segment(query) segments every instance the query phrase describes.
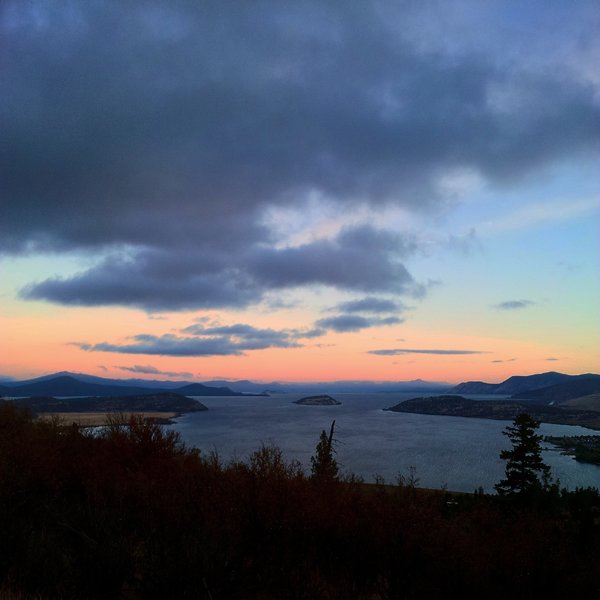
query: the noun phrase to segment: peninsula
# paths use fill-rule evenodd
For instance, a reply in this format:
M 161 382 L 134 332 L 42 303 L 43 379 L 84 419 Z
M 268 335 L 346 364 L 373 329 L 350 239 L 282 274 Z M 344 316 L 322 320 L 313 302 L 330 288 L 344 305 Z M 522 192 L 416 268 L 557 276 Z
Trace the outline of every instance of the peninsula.
M 474 400 L 455 395 L 443 395 L 430 397 L 420 397 L 401 402 L 385 410 L 396 412 L 491 419 L 504 420 L 512 420 L 517 414 L 526 412 L 539 422 L 572 425 L 578 425 L 594 429 L 600 429 L 600 412 L 593 410 L 586 410 L 564 406 L 552 406 L 533 401 L 499 400 Z
M 59 398 L 44 396 L 25 398 L 14 401 L 17 405 L 29 408 L 38 417 L 47 418 L 54 415 L 59 416 L 67 421 L 86 426 L 102 425 L 108 421 L 110 415 L 125 414 L 123 415 L 140 414 L 144 417 L 166 424 L 171 423 L 172 418 L 180 416 L 185 413 L 204 411 L 208 410 L 206 406 L 198 401 L 174 392 L 159 392 L 147 394 L 109 397 Z

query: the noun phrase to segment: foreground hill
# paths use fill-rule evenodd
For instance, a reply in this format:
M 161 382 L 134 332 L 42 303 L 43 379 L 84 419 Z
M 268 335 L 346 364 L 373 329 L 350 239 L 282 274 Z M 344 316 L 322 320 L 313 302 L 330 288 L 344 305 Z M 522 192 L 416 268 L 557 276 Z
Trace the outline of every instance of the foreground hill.
M 432 397 L 421 397 L 401 402 L 386 410 L 397 412 L 412 413 L 434 415 L 467 417 L 502 420 L 511 420 L 520 413 L 526 412 L 539 422 L 583 426 L 595 429 L 600 429 L 600 412 L 569 407 L 550 406 L 536 402 L 521 402 L 514 400 L 474 400 L 454 395 L 444 395 Z
M 229 599 L 428 600 L 597 598 L 600 557 L 599 492 L 581 489 L 569 493 L 551 490 L 522 498 L 426 491 L 399 480 L 397 485 L 364 485 L 350 475 L 346 481 L 309 479 L 296 461 L 288 462 L 277 447 L 264 445 L 244 460 L 225 462 L 182 445 L 176 432 L 133 418 L 129 427 L 108 427 L 91 436 L 76 428 L 63 428 L 18 411 L 16 403 L 0 402 L 0 597 L 7 600 L 42 599 Z

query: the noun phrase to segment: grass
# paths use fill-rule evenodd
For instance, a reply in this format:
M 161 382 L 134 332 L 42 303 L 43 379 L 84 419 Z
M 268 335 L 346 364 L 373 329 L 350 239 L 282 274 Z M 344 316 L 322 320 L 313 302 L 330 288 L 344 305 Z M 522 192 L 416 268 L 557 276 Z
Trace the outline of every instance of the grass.
M 40 413 L 37 418 L 48 421 L 56 418 L 68 425 L 74 423 L 82 427 L 92 427 L 108 425 L 115 417 L 122 418 L 127 422 L 133 415 L 139 415 L 145 420 L 164 422 L 177 416 L 179 413 L 171 412 L 146 411 L 148 412 L 135 413 L 129 412 L 122 413 L 108 412 L 69 412 L 47 413 Z

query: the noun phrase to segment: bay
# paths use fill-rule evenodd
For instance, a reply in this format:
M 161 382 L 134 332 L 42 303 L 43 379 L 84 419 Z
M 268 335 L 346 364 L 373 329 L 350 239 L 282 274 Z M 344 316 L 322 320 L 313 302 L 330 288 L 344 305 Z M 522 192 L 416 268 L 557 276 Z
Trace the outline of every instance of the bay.
M 372 483 L 377 475 L 394 484 L 399 473 L 406 475 L 413 469 L 421 487 L 471 492 L 481 486 L 488 493 L 493 493 L 493 487 L 504 475 L 505 462 L 499 459 L 500 451 L 511 446 L 502 432 L 510 422 L 479 419 L 399 413 L 382 410 L 417 395 L 413 393 L 335 394 L 341 406 L 303 406 L 292 403 L 301 395 L 281 394 L 264 397 L 197 397 L 210 410 L 180 416 L 173 425 L 187 445 L 199 448 L 203 454 L 215 450 L 223 460 L 245 460 L 264 443 L 277 445 L 288 460 L 294 459 L 300 461 L 306 472 L 310 472 L 310 460 L 322 429 L 328 429 L 335 418 L 336 458 L 345 473 L 353 473 Z M 578 462 L 545 443 L 543 457 L 562 487 L 600 487 L 600 467 Z M 582 427 L 548 424 L 541 424 L 539 432 L 544 435 L 579 435 L 598 433 Z M 492 399 L 488 396 L 467 396 L 476 399 Z

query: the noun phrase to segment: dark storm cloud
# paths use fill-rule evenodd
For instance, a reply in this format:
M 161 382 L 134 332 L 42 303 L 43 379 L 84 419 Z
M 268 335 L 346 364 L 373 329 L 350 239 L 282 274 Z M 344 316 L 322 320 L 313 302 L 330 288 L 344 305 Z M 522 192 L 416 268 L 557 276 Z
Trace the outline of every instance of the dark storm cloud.
M 333 286 L 344 289 L 410 292 L 416 287 L 414 280 L 403 264 L 397 258 L 406 256 L 415 251 L 416 245 L 399 235 L 365 226 L 344 229 L 334 240 L 321 240 L 300 246 L 281 249 L 267 248 L 257 251 L 251 258 L 247 267 L 247 272 L 251 273 L 259 283 L 274 288 L 319 284 Z
M 521 299 L 519 300 L 511 300 L 502 302 L 495 305 L 494 304 L 494 308 L 501 310 L 517 310 L 531 306 L 535 304 L 532 300 Z
M 421 289 L 399 259 L 415 251 L 415 244 L 399 235 L 363 226 L 344 230 L 333 240 L 322 240 L 296 247 L 279 249 L 256 246 L 237 256 L 231 249 L 185 247 L 189 254 L 171 250 L 145 250 L 131 253 L 126 257 L 109 257 L 87 271 L 68 278 L 52 278 L 26 287 L 21 293 L 26 299 L 41 299 L 65 304 L 84 305 L 120 305 L 141 306 L 150 311 L 188 308 L 243 307 L 259 301 L 265 290 L 297 286 L 318 284 L 353 290 L 374 290 L 402 292 L 418 295 Z
M 41 299 L 63 304 L 88 306 L 99 305 L 115 305 L 140 306 L 149 311 L 223 307 L 242 307 L 258 301 L 261 296 L 261 291 L 252 280 L 237 267 L 219 267 L 219 263 L 205 264 L 201 255 L 197 263 L 171 251 L 141 251 L 128 258 L 109 257 L 88 270 L 68 278 L 53 278 L 25 287 L 21 292 L 21 296 L 27 299 Z
M 280 3 L 154 2 L 49 3 L 5 1 L 0 8 L 1 161 L 0 252 L 110 252 L 113 256 L 70 280 L 50 279 L 25 291 L 23 296 L 68 304 L 123 304 L 155 310 L 248 305 L 269 290 L 322 283 L 350 290 L 408 291 L 413 280 L 404 267 L 376 241 L 380 262 L 368 256 L 369 238 L 360 257 L 361 234 L 284 249 L 274 245 L 275 235 L 260 224 L 266 207 L 301 205 L 309 192 L 318 192 L 348 212 L 358 200 L 376 205 L 387 202 L 433 210 L 442 199 L 435 194 L 437 177 L 454 168 L 470 168 L 489 181 L 505 184 L 549 162 L 597 148 L 598 105 L 592 88 L 561 68 L 498 60 L 491 53 L 455 52 L 451 57 L 415 38 L 395 3 L 337 2 Z M 418 3 L 401 5 L 407 14 L 421 10 Z
M 405 354 L 417 354 L 440 355 L 461 355 L 482 354 L 487 352 L 475 350 L 449 349 L 414 349 L 398 348 L 396 349 L 381 349 L 368 351 L 369 354 L 384 356 L 393 356 Z
M 400 324 L 404 321 L 397 317 L 375 318 L 367 318 L 362 316 L 349 314 L 343 314 L 318 320 L 315 324 L 318 328 L 332 330 L 338 332 L 352 332 L 371 327 L 386 325 Z

